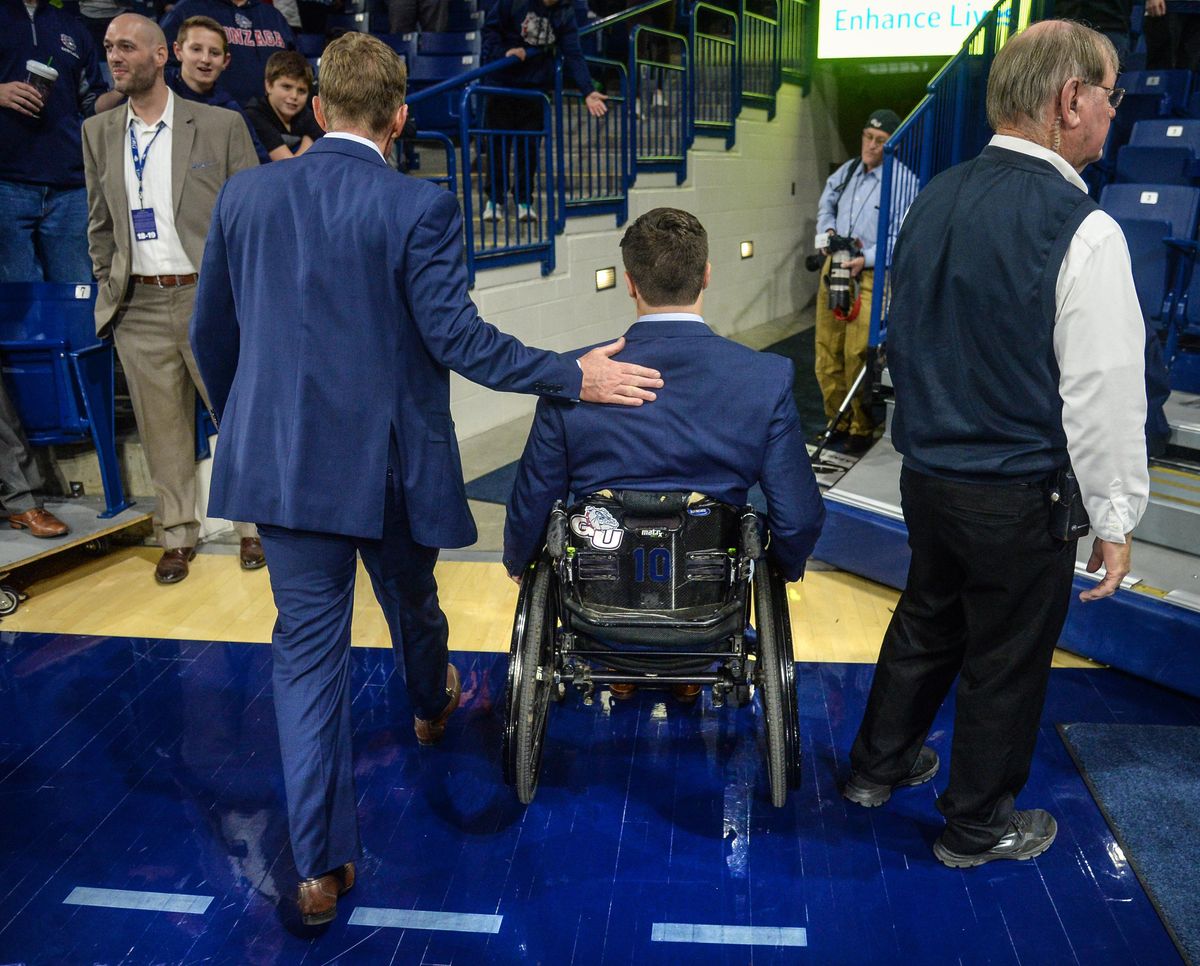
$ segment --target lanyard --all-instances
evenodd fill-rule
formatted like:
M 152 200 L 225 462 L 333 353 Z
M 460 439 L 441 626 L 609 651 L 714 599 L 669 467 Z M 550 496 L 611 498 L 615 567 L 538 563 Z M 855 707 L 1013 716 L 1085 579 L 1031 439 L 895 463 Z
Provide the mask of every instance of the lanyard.
M 867 204 L 873 196 L 878 194 L 879 185 L 877 181 L 859 205 L 856 212 L 853 207 L 853 196 L 857 193 L 857 189 L 852 195 L 851 206 L 851 213 L 847 235 L 854 238 L 854 227 Z M 859 183 L 861 185 L 862 179 L 869 173 L 865 168 L 860 172 Z
M 165 122 L 160 120 L 157 125 L 153 136 L 147 145 L 144 154 L 139 155 L 135 125 L 131 123 L 129 130 L 132 160 L 138 184 L 139 208 L 144 208 L 143 183 L 143 175 L 149 156 L 151 147 L 165 126 Z

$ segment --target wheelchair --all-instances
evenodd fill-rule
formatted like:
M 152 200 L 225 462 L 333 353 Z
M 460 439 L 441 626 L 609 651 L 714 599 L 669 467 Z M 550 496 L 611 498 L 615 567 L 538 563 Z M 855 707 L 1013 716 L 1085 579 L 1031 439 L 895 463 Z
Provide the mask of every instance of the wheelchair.
M 788 791 L 799 787 L 801 754 L 791 634 L 785 583 L 764 555 L 757 514 L 752 507 L 737 508 L 697 494 L 603 490 L 567 508 L 560 500 L 550 514 L 543 553 L 523 574 L 510 646 L 502 751 L 505 782 L 515 787 L 520 802 L 528 806 L 536 794 L 550 707 L 564 698 L 568 684 L 576 687 L 590 704 L 597 684 L 624 683 L 659 686 L 698 684 L 711 687 L 713 706 L 748 704 L 756 688 L 762 704 L 771 802 L 784 807 Z M 757 635 L 746 634 L 752 601 Z

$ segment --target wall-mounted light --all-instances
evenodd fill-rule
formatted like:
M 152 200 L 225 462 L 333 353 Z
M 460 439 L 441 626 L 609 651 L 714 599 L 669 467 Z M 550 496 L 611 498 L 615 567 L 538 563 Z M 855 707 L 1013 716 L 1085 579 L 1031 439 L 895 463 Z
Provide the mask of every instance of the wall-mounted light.
M 752 241 L 742 241 L 740 244 L 740 258 L 745 259 L 753 257 L 754 251 L 754 246 Z
M 607 267 L 596 271 L 595 276 L 595 281 L 596 291 L 600 291 L 615 288 L 616 284 L 616 272 L 615 267 Z

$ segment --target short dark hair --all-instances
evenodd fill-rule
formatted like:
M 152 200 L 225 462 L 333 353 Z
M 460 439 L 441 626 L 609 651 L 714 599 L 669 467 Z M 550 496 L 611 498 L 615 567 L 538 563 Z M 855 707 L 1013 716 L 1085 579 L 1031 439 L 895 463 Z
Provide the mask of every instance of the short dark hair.
M 627 230 L 620 243 L 624 266 L 647 305 L 653 306 L 686 305 L 696 301 L 703 287 L 708 255 L 707 233 L 699 220 L 689 212 L 672 208 L 656 208 L 640 216 Z
M 278 80 L 285 77 L 294 80 L 302 81 L 310 91 L 313 85 L 313 72 L 309 61 L 299 52 L 292 50 L 283 50 L 272 54 L 266 63 L 265 72 L 265 80 L 268 85 L 274 84 Z

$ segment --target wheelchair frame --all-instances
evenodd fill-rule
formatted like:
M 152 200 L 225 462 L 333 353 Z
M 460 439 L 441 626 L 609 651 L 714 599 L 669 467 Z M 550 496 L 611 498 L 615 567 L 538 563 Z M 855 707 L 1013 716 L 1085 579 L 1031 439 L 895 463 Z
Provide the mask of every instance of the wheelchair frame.
M 560 500 L 551 513 L 545 548 L 523 576 L 517 604 L 509 656 L 502 757 L 505 781 L 516 788 L 519 800 L 527 806 L 536 794 L 551 704 L 563 700 L 568 685 L 574 685 L 590 704 L 597 684 L 628 683 L 657 686 L 694 683 L 712 687 L 713 705 L 720 708 L 727 698 L 737 705 L 750 702 L 753 684 L 760 694 L 765 727 L 767 762 L 772 805 L 784 806 L 788 790 L 800 787 L 801 753 L 790 620 L 784 581 L 763 554 L 754 509 L 726 507 L 741 518 L 740 536 L 732 572 L 735 576 L 732 604 L 706 623 L 719 628 L 735 613 L 741 614 L 734 630 L 707 643 L 725 645 L 703 649 L 638 647 L 630 650 L 602 645 L 594 636 L 570 625 L 564 584 L 570 582 L 570 553 L 567 544 L 568 512 Z M 621 629 L 653 634 L 654 623 L 630 612 L 599 620 L 581 620 L 577 610 L 574 623 L 612 633 L 619 640 Z M 657 628 L 689 627 L 703 632 L 706 621 L 658 621 Z M 744 634 L 753 601 L 757 641 L 749 641 Z

